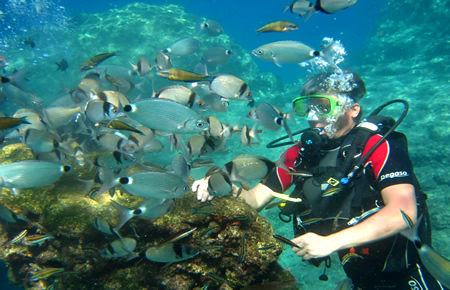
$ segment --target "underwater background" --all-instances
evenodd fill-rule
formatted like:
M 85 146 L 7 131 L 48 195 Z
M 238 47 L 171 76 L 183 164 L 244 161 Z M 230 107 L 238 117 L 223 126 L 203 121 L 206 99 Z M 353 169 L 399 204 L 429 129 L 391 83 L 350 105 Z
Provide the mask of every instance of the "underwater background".
M 265 43 L 281 40 L 296 40 L 318 48 L 323 37 L 331 37 L 342 42 L 347 52 L 344 62 L 339 66 L 358 72 L 366 82 L 368 94 L 361 100 L 366 115 L 380 105 L 394 99 L 406 99 L 410 105 L 409 114 L 397 130 L 405 133 L 408 137 L 410 154 L 418 179 L 427 194 L 433 232 L 433 245 L 444 257 L 450 257 L 448 244 L 450 214 L 448 208 L 450 202 L 448 177 L 450 129 L 449 78 L 450 50 L 448 18 L 450 1 L 405 0 L 361 1 L 349 8 L 334 14 L 317 13 L 307 21 L 289 12 L 282 13 L 289 1 L 146 1 L 4 1 L 0 1 L 0 54 L 6 56 L 11 65 L 6 68 L 6 75 L 12 74 L 13 70 L 28 66 L 27 87 L 49 105 L 78 84 L 83 74 L 77 70 L 82 62 L 96 54 L 119 50 L 119 55 L 106 62 L 129 68 L 129 61 L 135 63 L 139 56 L 146 55 L 150 58 L 158 51 L 181 37 L 197 37 L 202 43 L 202 49 L 215 45 L 222 45 L 233 49 L 233 54 L 229 61 L 212 69 L 211 73 L 228 73 L 240 77 L 250 85 L 256 102 L 267 102 L 283 109 L 287 109 L 292 99 L 299 96 L 301 85 L 317 71 L 294 64 L 284 64 L 281 68 L 272 63 L 262 61 L 251 55 L 251 50 Z M 333 289 L 345 276 L 335 256 L 332 268 L 327 270 L 329 281 L 318 281 L 324 267 L 316 268 L 302 261 L 286 246 L 278 262 L 295 276 L 301 289 Z M 238 138 L 227 141 L 227 151 L 217 153 L 212 158 L 219 167 L 241 153 L 258 154 L 275 161 L 283 149 L 266 149 L 265 144 L 285 134 L 281 131 L 269 134 L 261 134 L 262 144 L 243 148 Z M 254 30 L 268 22 L 282 19 L 292 21 L 300 25 L 297 31 L 277 34 L 257 34 Z M 239 121 L 251 123 L 244 118 L 249 109 L 242 103 L 231 103 L 227 113 L 216 113 L 219 119 L 233 124 Z M 292 225 L 282 223 L 278 218 L 278 208 L 260 212 L 271 223 L 277 234 L 293 239 Z M 198 24 L 206 19 L 218 20 L 224 28 L 224 34 L 214 38 L 198 33 Z M 9 284 L 6 279 L 6 268 L 1 268 L 0 289 L 20 289 Z M 198 55 L 176 62 L 179 68 L 187 69 L 194 64 Z M 393 105 L 382 112 L 397 119 L 402 108 Z M 64 58 L 69 63 L 67 71 L 57 71 L 55 63 Z M 6 102 L 0 104 L 3 112 L 11 114 L 18 108 Z M 155 162 L 165 166 L 171 158 L 160 153 L 155 158 Z M 204 171 L 199 170 L 191 172 L 195 179 L 203 177 Z M 298 129 L 307 127 L 307 123 L 297 119 Z M 23 43 L 25 39 L 33 39 L 35 47 Z M 162 80 L 157 86 L 168 85 Z

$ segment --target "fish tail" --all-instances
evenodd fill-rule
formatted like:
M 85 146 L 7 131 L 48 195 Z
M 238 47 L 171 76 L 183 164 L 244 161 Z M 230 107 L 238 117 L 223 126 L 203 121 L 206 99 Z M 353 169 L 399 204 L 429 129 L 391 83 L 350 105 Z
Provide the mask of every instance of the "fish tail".
M 113 200 L 111 200 L 111 203 L 116 210 L 118 211 L 119 219 L 118 223 L 114 226 L 114 234 L 118 235 L 119 238 L 121 238 L 119 233 L 118 232 L 125 223 L 133 217 L 131 210 L 125 207 Z

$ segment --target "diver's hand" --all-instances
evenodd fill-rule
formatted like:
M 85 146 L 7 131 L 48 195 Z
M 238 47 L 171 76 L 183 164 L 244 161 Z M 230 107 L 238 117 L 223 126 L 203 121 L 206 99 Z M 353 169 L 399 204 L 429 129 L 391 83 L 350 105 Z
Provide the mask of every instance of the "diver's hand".
M 200 202 L 205 202 L 213 199 L 214 196 L 210 195 L 209 191 L 208 190 L 208 184 L 209 176 L 202 179 L 194 181 L 194 182 L 192 186 L 192 191 L 196 193 L 197 193 L 197 200 L 202 201 Z
M 335 244 L 329 236 L 321 236 L 314 233 L 308 233 L 297 237 L 291 240 L 293 242 L 299 246 L 299 248 L 294 247 L 293 250 L 297 255 L 303 258 L 303 260 L 309 260 L 313 258 L 317 258 L 329 256 L 332 253 L 337 250 Z

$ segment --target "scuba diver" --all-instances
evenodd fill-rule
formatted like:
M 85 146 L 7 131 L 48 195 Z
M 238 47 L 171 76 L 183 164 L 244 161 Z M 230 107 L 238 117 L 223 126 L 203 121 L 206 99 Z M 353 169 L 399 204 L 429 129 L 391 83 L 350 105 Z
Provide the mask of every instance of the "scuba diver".
M 301 142 L 290 142 L 295 144 L 283 153 L 285 169 L 277 167 L 261 182 L 247 191 L 233 185 L 233 192 L 239 191 L 241 197 L 258 212 L 274 199 L 273 193 L 283 193 L 294 186 L 289 198 L 281 204 L 280 218 L 286 222 L 293 221 L 295 238 L 290 240 L 298 246 L 292 248 L 296 254 L 317 267 L 323 262 L 330 267 L 330 254 L 337 252 L 346 273 L 356 289 L 445 289 L 422 264 L 414 244 L 400 233 L 408 229 L 403 216 L 409 216 L 412 223 L 420 224 L 419 237 L 423 243 L 431 244 L 431 230 L 426 203 L 426 198 L 415 176 L 408 151 L 406 136 L 394 130 L 405 117 L 408 105 L 405 101 L 399 101 L 405 105 L 404 115 L 398 120 L 376 114 L 386 106 L 381 107 L 361 122 L 362 108 L 358 101 L 366 94 L 365 84 L 359 75 L 344 69 L 342 73 L 323 73 L 315 76 L 303 85 L 300 97 L 293 100 L 292 105 L 296 115 L 307 118 L 310 128 L 302 131 Z M 208 177 L 194 182 L 192 189 L 197 192 L 197 199 L 204 202 L 213 198 L 208 191 Z M 295 199 L 302 202 L 286 201 Z

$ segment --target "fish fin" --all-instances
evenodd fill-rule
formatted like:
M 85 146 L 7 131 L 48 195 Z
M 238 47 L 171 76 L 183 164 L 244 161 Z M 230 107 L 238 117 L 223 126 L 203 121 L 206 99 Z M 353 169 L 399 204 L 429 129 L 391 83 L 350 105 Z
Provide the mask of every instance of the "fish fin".
M 29 68 L 26 67 L 14 72 L 12 76 L 9 77 L 10 83 L 21 90 L 26 91 L 24 92 L 28 92 L 30 91 L 26 88 L 25 81 L 27 81 L 26 76 L 28 69 Z
M 108 169 L 103 169 L 103 182 L 102 186 L 98 189 L 96 194 L 101 194 L 108 191 L 117 185 L 117 181 L 115 179 L 113 172 Z M 90 198 L 94 199 L 95 195 L 94 195 Z
M 303 21 L 306 22 L 311 16 L 317 12 L 317 11 L 313 5 L 311 3 L 311 6 L 309 10 L 304 14 L 299 16 L 303 17 Z
M 286 166 L 285 163 L 286 154 L 284 152 L 280 157 L 275 163 L 275 166 L 282 169 L 286 170 L 288 173 L 289 171 Z
M 275 54 L 271 51 L 271 56 L 274 62 L 278 67 L 282 67 L 277 58 Z
M 139 254 L 138 254 L 134 252 L 130 252 L 127 256 L 126 262 L 127 260 L 127 262 L 133 259 L 140 257 Z
M 295 141 L 292 134 L 290 129 L 287 124 L 286 119 L 283 119 L 283 126 L 286 132 L 289 137 L 289 138 L 292 142 L 296 142 Z
M 110 200 L 110 201 L 112 205 L 118 212 L 119 219 L 118 223 L 114 226 L 114 229 L 117 233 L 121 228 L 122 226 L 132 218 L 134 217 L 133 212 L 132 214 L 133 211 L 126 207 L 125 207 L 113 200 Z
M 252 128 L 249 133 L 249 136 L 255 139 L 257 140 L 255 141 L 261 142 L 261 139 L 257 132 L 258 132 L 257 127 L 258 127 L 258 123 L 256 121 L 254 125 Z M 249 142 L 251 143 L 250 145 L 254 144 L 256 143 Z

